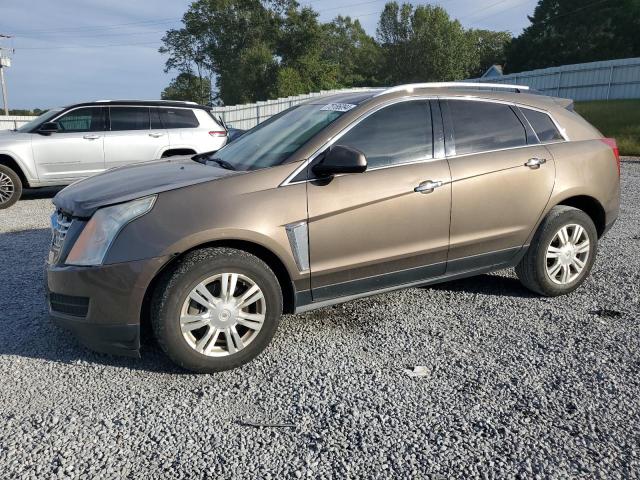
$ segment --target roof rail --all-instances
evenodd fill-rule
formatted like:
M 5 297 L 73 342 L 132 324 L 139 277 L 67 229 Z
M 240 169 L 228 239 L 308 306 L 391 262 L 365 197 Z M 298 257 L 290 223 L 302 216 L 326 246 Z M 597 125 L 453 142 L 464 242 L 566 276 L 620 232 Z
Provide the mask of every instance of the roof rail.
M 193 101 L 173 100 L 163 100 L 165 99 L 157 100 L 150 100 L 128 99 L 119 99 L 115 100 L 109 99 L 102 99 L 100 100 L 95 100 L 94 103 L 109 103 L 114 102 L 112 103 L 125 102 L 137 102 L 141 103 L 150 102 L 156 103 L 160 102 L 171 103 L 179 103 L 193 105 L 198 105 L 198 103 Z
M 519 93 L 522 91 L 529 91 L 529 86 L 505 84 L 490 83 L 472 82 L 432 82 L 430 83 L 418 83 L 402 85 L 391 87 L 383 91 L 376 95 L 377 96 L 400 91 L 406 91 L 411 92 L 415 89 L 426 88 L 459 88 L 482 89 L 497 89 L 514 90 Z

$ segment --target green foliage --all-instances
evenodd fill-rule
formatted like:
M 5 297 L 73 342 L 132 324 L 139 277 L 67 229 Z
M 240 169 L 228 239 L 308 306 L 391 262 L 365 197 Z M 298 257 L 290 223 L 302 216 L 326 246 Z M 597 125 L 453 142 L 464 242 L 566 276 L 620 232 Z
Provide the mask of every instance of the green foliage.
M 323 55 L 324 59 L 337 69 L 337 83 L 342 87 L 377 86 L 381 84 L 380 76 L 382 65 L 382 50 L 376 41 L 365 32 L 358 20 L 353 21 L 350 17 L 338 16 L 331 22 L 324 25 Z
M 274 97 L 286 96 L 339 87 L 337 80 L 338 74 L 338 67 L 323 57 L 325 34 L 323 27 L 318 21 L 318 14 L 310 8 L 304 8 L 300 10 L 291 7 L 283 20 L 279 34 L 276 52 L 280 60 L 280 66 L 281 70 L 278 74 Z
M 477 62 L 469 37 L 458 20 L 452 20 L 442 7 L 429 5 L 415 7 L 410 4 L 399 5 L 395 2 L 389 2 L 385 7 L 380 19 L 377 36 L 384 53 L 384 61 L 385 83 L 389 84 L 432 81 L 446 81 L 466 78 L 471 70 L 472 63 Z
M 471 29 L 466 32 L 471 50 L 471 63 L 469 67 L 469 77 L 474 78 L 481 77 L 492 65 L 504 65 L 506 61 L 506 51 L 512 40 L 512 35 L 508 32 L 494 31 L 478 29 Z
M 199 77 L 189 73 L 182 72 L 162 91 L 161 98 L 167 100 L 175 100 L 192 101 L 205 105 L 211 103 L 211 81 L 206 78 Z
M 357 86 L 375 86 L 393 83 L 460 79 L 483 73 L 491 64 L 504 59 L 504 46 L 510 38 L 507 33 L 478 30 L 465 31 L 459 22 L 451 19 L 442 7 L 388 3 L 380 18 L 376 40 L 365 32 L 359 21 L 341 15 L 325 25 L 318 20 L 318 13 L 308 6 L 303 8 L 294 0 L 195 0 L 184 15 L 182 28 L 169 30 L 164 37 L 160 52 L 166 55 L 166 71 L 177 71 L 178 75 L 163 95 L 204 98 L 205 92 L 193 89 L 199 85 L 208 87 L 210 100 L 228 105 L 243 103 L 328 89 Z M 194 79 L 215 80 L 207 85 Z M 210 93 L 213 86 L 217 95 Z
M 604 0 L 587 4 L 582 0 L 540 0 L 533 14 L 529 19 L 531 23 L 520 36 L 515 39 L 508 50 L 507 71 L 514 72 L 577 63 L 640 56 L 640 0 Z
M 622 155 L 631 155 L 640 156 L 640 100 L 613 100 L 607 101 L 576 102 L 575 107 L 576 111 L 597 128 L 607 137 L 611 137 L 616 139 Z
M 37 108 L 33 110 L 25 109 L 10 109 L 9 111 L 9 115 L 12 116 L 38 116 L 47 111 Z M 5 113 L 2 111 L 0 111 L 0 115 L 2 115 Z

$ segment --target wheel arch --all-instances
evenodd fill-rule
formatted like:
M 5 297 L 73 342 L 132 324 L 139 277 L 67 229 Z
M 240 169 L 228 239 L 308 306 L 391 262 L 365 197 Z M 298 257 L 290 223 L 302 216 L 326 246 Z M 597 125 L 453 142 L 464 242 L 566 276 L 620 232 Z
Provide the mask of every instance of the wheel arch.
M 181 148 L 170 148 L 162 152 L 161 157 L 162 158 L 166 158 L 171 156 L 186 155 L 194 155 L 198 152 L 193 148 L 190 148 L 185 147 Z
M 150 302 L 158 283 L 164 274 L 172 268 L 189 253 L 206 248 L 225 247 L 244 251 L 256 256 L 266 263 L 276 276 L 283 295 L 283 313 L 295 313 L 295 289 L 289 273 L 283 261 L 267 247 L 251 241 L 231 239 L 211 241 L 194 246 L 175 256 L 160 269 L 149 284 L 145 292 L 140 313 L 140 324 L 143 338 L 151 332 L 150 319 Z
M 11 156 L 5 153 L 0 153 L 0 164 L 4 165 L 14 170 L 20 179 L 24 187 L 27 188 L 29 187 L 29 183 L 25 174 L 22 168 L 18 162 Z
M 573 207 L 583 211 L 592 219 L 598 233 L 598 237 L 601 237 L 605 231 L 606 227 L 606 213 L 602 204 L 595 198 L 588 195 L 578 195 L 569 197 L 558 202 L 556 206 L 560 205 Z

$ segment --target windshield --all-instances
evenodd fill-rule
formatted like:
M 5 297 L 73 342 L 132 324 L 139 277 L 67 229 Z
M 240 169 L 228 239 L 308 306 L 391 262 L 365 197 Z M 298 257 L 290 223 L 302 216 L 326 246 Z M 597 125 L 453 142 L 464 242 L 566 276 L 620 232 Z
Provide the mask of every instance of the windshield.
M 258 125 L 211 156 L 211 160 L 231 166 L 236 170 L 254 170 L 282 164 L 303 145 L 315 135 L 346 112 L 343 104 L 335 104 L 340 106 L 331 105 L 303 105 L 295 106 L 281 113 Z
M 35 119 L 23 125 L 16 130 L 19 132 L 30 132 L 44 123 L 48 121 L 64 109 L 53 109 L 46 112 Z

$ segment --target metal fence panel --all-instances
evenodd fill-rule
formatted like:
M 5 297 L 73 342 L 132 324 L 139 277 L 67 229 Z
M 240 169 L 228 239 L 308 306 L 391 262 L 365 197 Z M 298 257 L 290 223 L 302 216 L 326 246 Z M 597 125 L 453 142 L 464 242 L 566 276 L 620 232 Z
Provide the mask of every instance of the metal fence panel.
M 640 98 L 640 58 L 625 59 L 587 63 L 542 69 L 496 77 L 466 80 L 476 82 L 507 83 L 526 85 L 548 95 L 570 98 L 578 101 Z M 219 116 L 232 128 L 249 129 L 261 122 L 293 106 L 322 95 L 362 91 L 368 88 L 355 88 L 351 89 L 322 91 L 249 104 L 213 108 L 212 113 Z M 0 117 L 0 130 L 16 128 L 36 117 L 17 116 Z
M 0 116 L 0 130 L 8 130 L 15 129 L 23 125 L 36 118 L 38 118 L 34 116 Z
M 579 101 L 625 99 L 640 98 L 640 57 L 607 61 L 594 62 L 542 69 L 496 77 L 475 79 L 468 81 L 480 82 L 503 83 L 526 85 L 548 95 L 570 98 Z
M 367 88 L 354 88 L 350 89 L 334 90 L 316 92 L 272 100 L 258 102 L 250 104 L 220 107 L 214 107 L 212 113 L 222 118 L 228 126 L 235 128 L 246 129 L 252 128 L 261 122 L 291 107 L 299 104 L 316 97 L 338 93 L 356 92 L 369 89 Z

